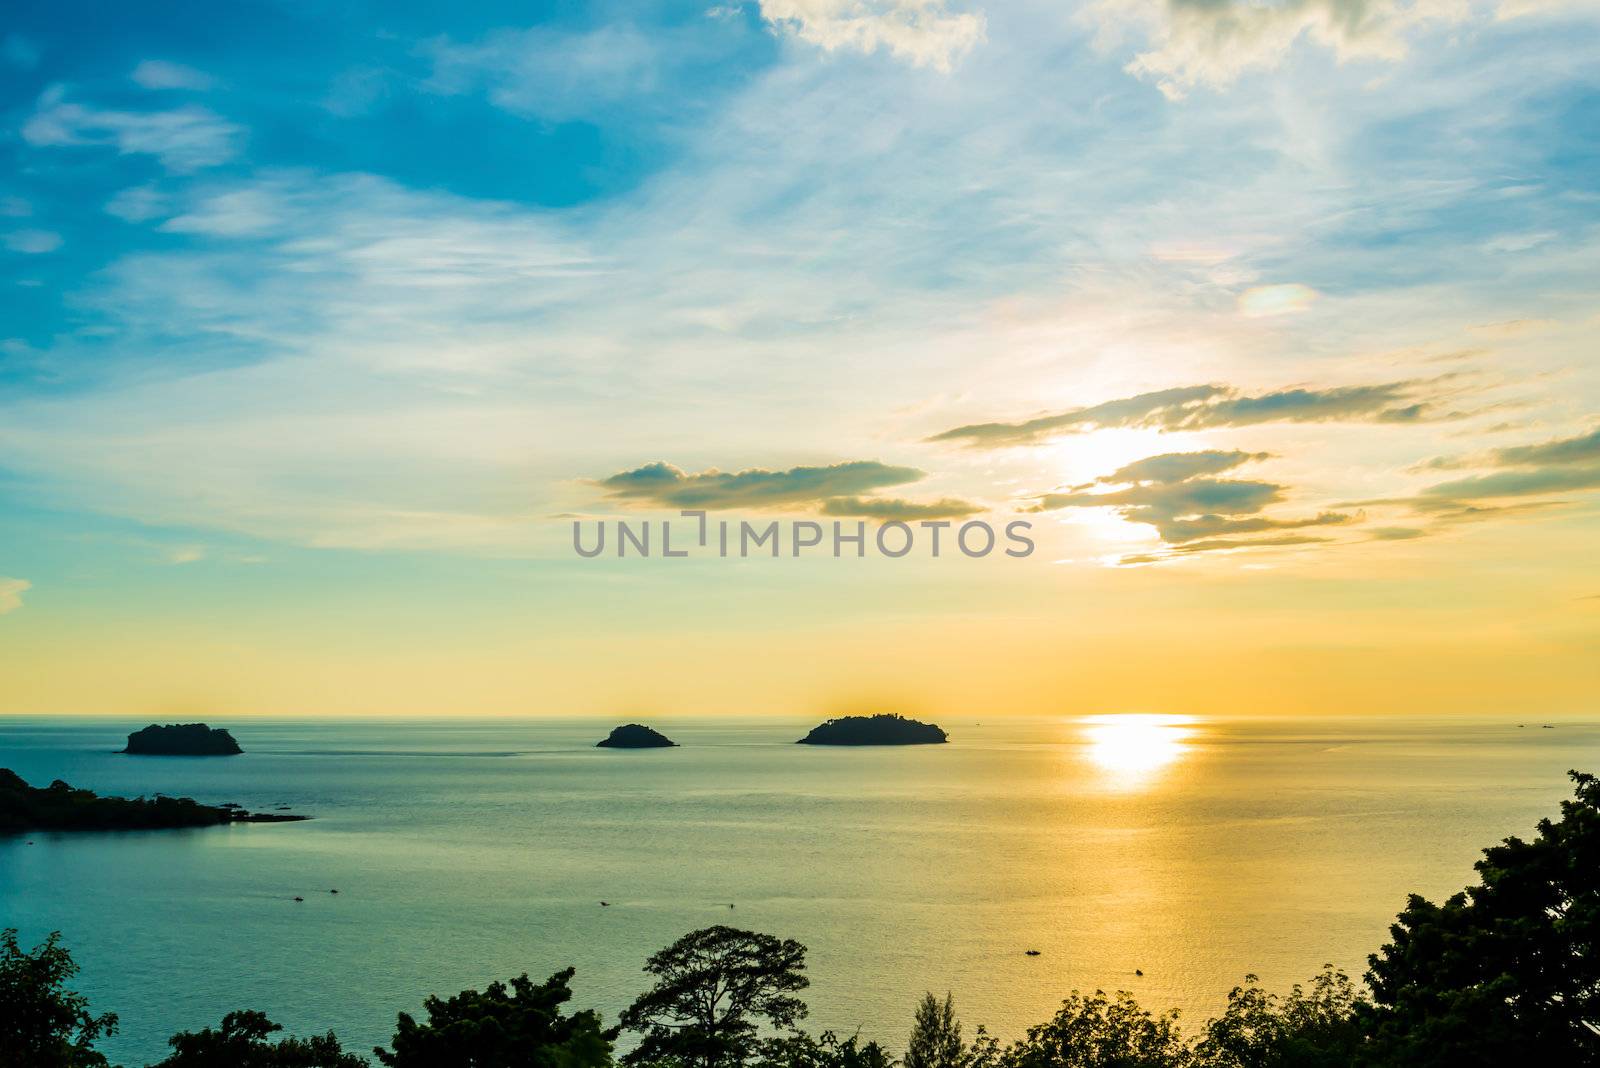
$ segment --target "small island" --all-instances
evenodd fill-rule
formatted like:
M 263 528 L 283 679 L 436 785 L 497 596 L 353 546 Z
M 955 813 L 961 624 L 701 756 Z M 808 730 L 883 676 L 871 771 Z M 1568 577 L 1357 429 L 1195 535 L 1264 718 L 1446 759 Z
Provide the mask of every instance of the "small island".
M 301 822 L 309 817 L 284 813 L 251 813 L 237 805 L 207 806 L 188 798 L 175 798 L 158 795 L 151 799 L 104 797 L 58 780 L 43 788 L 32 787 L 10 769 L 0 769 L 0 834 L 28 831 L 109 831 L 183 828 L 245 823 Z
M 672 741 L 657 731 L 641 724 L 632 723 L 615 727 L 606 738 L 596 744 L 596 747 L 637 749 L 647 748 L 676 747 L 677 743 Z
M 129 735 L 126 748 L 121 752 L 134 755 L 217 756 L 239 755 L 244 751 L 226 729 L 210 727 L 203 723 L 151 725 Z
M 897 714 L 880 714 L 871 716 L 848 716 L 831 719 L 814 728 L 796 744 L 849 746 L 856 745 L 895 745 L 938 744 L 947 742 L 946 732 L 937 726 L 906 718 Z

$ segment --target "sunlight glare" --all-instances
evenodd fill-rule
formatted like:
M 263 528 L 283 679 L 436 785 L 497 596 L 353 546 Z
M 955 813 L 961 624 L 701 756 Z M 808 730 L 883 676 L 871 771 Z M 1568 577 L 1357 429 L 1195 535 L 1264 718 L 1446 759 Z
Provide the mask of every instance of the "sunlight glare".
M 1081 721 L 1089 761 L 1110 781 L 1123 788 L 1135 788 L 1148 784 L 1161 772 L 1181 759 L 1192 747 L 1195 721 L 1190 717 L 1174 715 L 1129 713 L 1088 717 Z

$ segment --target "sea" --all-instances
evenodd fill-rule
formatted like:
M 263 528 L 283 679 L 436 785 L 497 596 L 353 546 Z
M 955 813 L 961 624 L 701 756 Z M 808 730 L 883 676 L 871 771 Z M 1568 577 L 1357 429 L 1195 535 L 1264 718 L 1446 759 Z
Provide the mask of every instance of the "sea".
M 170 794 L 311 815 L 309 822 L 121 833 L 37 833 L 0 838 L 0 926 L 18 928 L 26 946 L 58 930 L 82 970 L 72 985 L 121 1024 L 101 1048 L 117 1063 L 136 1067 L 162 1058 L 170 1033 L 215 1025 L 230 1009 L 258 1009 L 299 1035 L 333 1030 L 358 1052 L 388 1041 L 398 1012 L 421 1014 L 424 997 L 575 967 L 573 1006 L 598 1008 L 609 1022 L 649 984 L 641 969 L 648 955 L 693 929 L 721 923 L 796 939 L 808 947 L 807 1027 L 902 1046 L 923 992 L 951 993 L 963 1025 L 1012 1039 L 1048 1017 L 1071 990 L 1129 990 L 1149 1008 L 1179 1007 L 1190 1029 L 1218 1011 L 1247 973 L 1280 991 L 1331 964 L 1358 977 L 1412 891 L 1438 899 L 1474 881 L 1479 850 L 1509 835 L 1528 835 L 1572 793 L 1566 769 L 1600 770 L 1600 720 L 1366 716 L 1331 719 L 1122 716 L 951 719 L 948 745 L 851 748 L 794 745 L 812 723 L 770 717 L 650 720 L 680 747 L 626 752 L 594 747 L 614 724 L 591 719 L 397 720 L 238 719 L 227 724 L 246 753 L 230 758 L 134 757 L 115 752 L 143 721 L 90 717 L 0 717 L 0 762 L 37 786 L 58 779 L 114 796 Z

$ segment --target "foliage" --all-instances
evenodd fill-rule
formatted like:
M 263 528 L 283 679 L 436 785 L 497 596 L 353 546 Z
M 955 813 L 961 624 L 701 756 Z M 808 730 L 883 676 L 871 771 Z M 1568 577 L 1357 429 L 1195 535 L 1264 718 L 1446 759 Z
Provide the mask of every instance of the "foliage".
M 95 1042 L 116 1030 L 117 1016 L 108 1013 L 97 1017 L 88 1012 L 88 998 L 67 989 L 65 984 L 79 971 L 68 950 L 60 945 L 60 932 L 53 933 L 30 953 L 19 948 L 16 928 L 0 931 L 0 1068 L 105 1068 L 107 1060 L 93 1048 Z
M 0 769 L 0 833 L 37 829 L 60 830 L 114 830 L 206 826 L 231 822 L 234 818 L 230 810 L 202 805 L 189 798 L 174 798 L 157 795 L 154 799 L 102 797 L 86 789 L 77 789 L 58 779 L 45 788 L 33 788 L 9 769 Z
M 307 1039 L 288 1037 L 273 1043 L 267 1041 L 268 1036 L 283 1029 L 264 1014 L 256 1011 L 236 1011 L 226 1014 L 217 1030 L 206 1028 L 198 1032 L 179 1032 L 168 1039 L 174 1053 L 151 1068 L 364 1068 L 369 1064 L 363 1057 L 343 1051 L 333 1032 Z
M 962 1040 L 961 1025 L 955 1016 L 952 997 L 948 992 L 942 1002 L 929 991 L 918 1005 L 903 1061 L 904 1068 L 962 1068 L 965 1054 Z
M 643 970 L 655 977 L 656 984 L 623 1012 L 621 1026 L 642 1036 L 639 1046 L 622 1059 L 629 1064 L 647 1064 L 667 1060 L 704 1068 L 745 1063 L 756 1050 L 759 1025 L 763 1022 L 775 1030 L 787 1030 L 807 1014 L 806 1006 L 793 995 L 810 984 L 804 973 L 806 948 L 795 941 L 720 925 L 694 931 L 650 957 Z
M 1571 771 L 1576 796 L 1562 803 L 1560 821 L 1541 820 L 1533 842 L 1513 837 L 1487 850 L 1476 866 L 1481 882 L 1437 905 L 1413 894 L 1391 931 L 1393 941 L 1371 957 L 1367 979 L 1378 1007 L 1369 1014 L 1376 1057 L 1421 1068 L 1513 1064 L 1600 1065 L 1600 779 Z
M 427 1023 L 419 1023 L 407 1013 L 399 1014 L 391 1051 L 374 1049 L 379 1061 L 390 1068 L 597 1068 L 611 1064 L 614 1032 L 602 1028 L 599 1015 L 590 1009 L 563 1016 L 561 1009 L 571 998 L 570 982 L 575 972 L 569 967 L 536 986 L 525 973 L 509 983 L 493 982 L 483 991 L 466 990 L 448 999 L 426 998 Z
M 1154 1014 L 1142 1009 L 1128 992 L 1120 991 L 1110 996 L 1099 990 L 1088 996 L 1073 990 L 1051 1021 L 1029 1028 L 1026 1038 L 1006 1050 L 1002 1058 L 1007 1068 L 1183 1068 L 1191 1063 L 1190 1052 L 1177 1027 L 1177 1010 Z
M 857 1034 L 841 1042 L 833 1031 L 827 1031 L 818 1039 L 800 1031 L 761 1042 L 753 1061 L 755 1068 L 893 1068 L 894 1062 L 876 1042 L 861 1043 Z
M 1356 1062 L 1364 1041 L 1357 1013 L 1363 1002 L 1349 976 L 1327 964 L 1322 972 L 1310 981 L 1309 988 L 1296 984 L 1287 996 L 1281 997 L 1261 990 L 1254 975 L 1246 976 L 1245 984 L 1231 990 L 1224 1015 L 1208 1022 L 1204 1035 L 1195 1046 L 1196 1064 L 1205 1068 L 1343 1068 Z
M 890 713 L 867 716 L 848 716 L 833 718 L 812 729 L 798 744 L 839 745 L 875 745 L 936 744 L 947 742 L 947 734 L 940 727 Z

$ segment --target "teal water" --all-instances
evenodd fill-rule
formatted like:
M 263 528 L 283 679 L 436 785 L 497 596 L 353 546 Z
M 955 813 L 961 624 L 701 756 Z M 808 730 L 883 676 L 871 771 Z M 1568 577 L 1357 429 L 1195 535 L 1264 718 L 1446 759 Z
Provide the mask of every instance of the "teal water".
M 726 922 L 796 938 L 810 947 L 812 1027 L 861 1032 L 899 1047 L 922 990 L 953 991 L 963 1020 L 1009 1036 L 1044 1018 L 1071 988 L 1129 988 L 1150 1006 L 1178 1005 L 1197 1024 L 1247 971 L 1281 987 L 1331 962 L 1358 973 L 1410 890 L 1439 896 L 1470 882 L 1478 849 L 1508 834 L 1527 833 L 1568 794 L 1567 767 L 1600 768 L 1600 723 L 1464 719 L 946 721 L 953 742 L 936 748 L 824 749 L 792 745 L 808 722 L 652 721 L 684 747 L 637 752 L 593 749 L 612 724 L 595 721 L 377 722 L 240 721 L 228 724 L 248 753 L 229 759 L 135 758 L 113 753 L 140 721 L 73 718 L 0 718 L 0 762 L 39 786 L 56 777 L 109 794 L 167 793 L 267 809 L 283 804 L 316 817 L 308 823 L 106 835 L 45 835 L 0 840 L 0 925 L 20 927 L 25 944 L 59 929 L 84 969 L 76 985 L 123 1024 L 106 1051 L 129 1066 L 157 1059 L 170 1032 L 212 1024 L 231 1008 L 259 1008 L 298 1033 L 332 1028 L 358 1050 L 388 1040 L 397 1010 L 418 1011 L 423 998 L 527 971 L 538 977 L 573 964 L 578 1002 L 614 1014 L 644 987 L 639 967 L 650 952 L 695 927 Z

